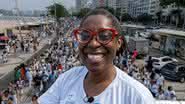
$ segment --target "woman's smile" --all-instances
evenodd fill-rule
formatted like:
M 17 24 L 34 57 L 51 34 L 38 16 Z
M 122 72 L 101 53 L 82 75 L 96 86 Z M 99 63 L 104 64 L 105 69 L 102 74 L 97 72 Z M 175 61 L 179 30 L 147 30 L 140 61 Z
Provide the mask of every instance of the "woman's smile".
M 94 63 L 99 63 L 103 61 L 104 55 L 102 54 L 87 54 L 87 60 L 88 62 L 93 64 Z

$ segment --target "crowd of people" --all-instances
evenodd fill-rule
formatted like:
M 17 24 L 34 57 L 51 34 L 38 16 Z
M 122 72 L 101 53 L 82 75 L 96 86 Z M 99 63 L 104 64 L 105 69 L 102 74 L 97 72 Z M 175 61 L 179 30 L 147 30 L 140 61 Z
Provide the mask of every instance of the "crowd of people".
M 176 94 L 172 86 L 169 86 L 165 87 L 165 80 L 164 78 L 159 71 L 154 69 L 152 65 L 152 60 L 150 60 L 150 56 L 148 57 L 149 59 L 145 64 L 141 64 L 141 63 L 135 61 L 135 57 L 136 59 L 137 57 L 135 50 L 134 51 L 129 53 L 132 53 L 125 56 L 125 54 L 123 55 L 117 56 L 115 61 L 114 61 L 116 65 L 131 76 L 135 79 L 139 81 L 145 85 L 151 92 L 154 97 L 159 100 L 176 100 L 177 98 Z M 135 56 L 134 60 L 133 57 L 133 56 Z M 124 61 L 127 60 L 126 62 Z
M 40 56 L 33 59 L 31 63 L 27 64 L 22 64 L 15 68 L 15 81 L 10 82 L 7 89 L 0 93 L 0 100 L 1 104 L 17 104 L 18 100 L 21 100 L 21 97 L 24 93 L 25 86 L 29 88 L 34 89 L 32 93 L 32 104 L 36 103 L 37 98 L 42 94 L 53 84 L 60 74 L 66 71 L 74 66 L 82 65 L 78 57 L 77 51 L 78 49 L 76 48 L 78 44 L 74 41 L 72 34 L 68 31 L 79 24 L 74 22 L 80 20 L 73 19 L 69 19 L 61 24 L 57 28 L 56 26 L 56 30 L 58 30 L 57 34 L 60 34 L 55 42 L 48 41 L 49 48 L 44 51 Z M 137 56 L 137 52 L 133 52 L 132 58 L 127 57 L 129 56 L 125 50 L 122 54 L 117 55 L 114 61 L 115 65 L 117 66 L 131 76 L 142 83 L 150 90 L 154 97 L 160 100 L 176 100 L 175 92 L 170 85 L 166 90 L 164 87 L 165 81 L 163 76 L 159 73 L 150 70 L 151 64 L 148 63 L 147 66 L 140 67 L 135 64 L 135 59 Z M 19 44 L 23 52 L 29 52 L 30 47 L 30 43 L 32 43 L 33 50 L 37 51 L 37 45 L 39 45 L 39 38 L 34 37 L 41 37 L 36 35 L 35 31 L 28 35 L 31 36 L 31 41 L 26 41 Z M 54 30 L 53 26 L 48 29 L 46 33 L 41 33 L 44 35 L 41 35 L 42 38 L 47 37 L 48 34 L 54 34 Z
M 23 35 L 20 36 L 14 35 L 7 40 L 6 45 L 1 55 L 0 59 L 1 63 L 7 63 L 8 61 L 8 56 L 11 54 L 15 55 L 15 56 L 20 53 L 32 53 L 37 51 L 37 47 L 39 46 L 40 41 L 46 38 L 47 37 L 51 36 L 52 32 L 54 32 L 54 31 L 53 27 L 50 27 L 42 26 L 38 28 L 32 28 L 32 30 L 31 31 L 27 33 L 28 32 L 24 33 L 20 33 Z
M 47 90 L 55 81 L 59 75 L 68 69 L 81 63 L 77 60 L 78 55 L 75 53 L 76 49 L 75 47 L 74 49 L 73 39 L 71 36 L 70 31 L 69 29 L 75 25 L 72 20 L 73 19 L 68 19 L 68 21 L 64 22 L 57 27 L 64 27 L 57 30 L 59 35 L 57 39 L 52 43 L 48 43 L 49 47 L 49 48 L 44 51 L 39 57 L 35 57 L 30 64 L 21 64 L 15 68 L 15 81 L 10 82 L 7 89 L 2 91 L 0 94 L 0 102 L 3 104 L 18 104 L 18 100 L 20 101 L 19 104 L 22 100 L 21 96 L 22 97 L 26 88 L 34 89 L 31 95 L 33 95 L 32 98 L 32 102 L 36 101 L 37 97 L 39 96 Z M 50 35 L 55 33 L 54 29 L 58 28 L 53 28 L 54 26 L 52 25 L 47 32 L 40 36 L 43 37 L 41 38 L 47 37 L 46 34 L 51 33 Z M 26 52 L 28 51 L 25 47 L 25 42 L 22 47 L 22 51 Z M 65 34 L 63 33 L 67 33 L 67 35 Z

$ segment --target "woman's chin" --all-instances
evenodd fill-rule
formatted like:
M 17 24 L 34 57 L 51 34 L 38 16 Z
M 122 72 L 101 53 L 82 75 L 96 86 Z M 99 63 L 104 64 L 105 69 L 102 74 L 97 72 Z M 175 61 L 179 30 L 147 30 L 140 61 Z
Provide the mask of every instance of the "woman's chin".
M 102 70 L 103 69 L 104 69 L 103 65 L 101 64 L 102 65 L 95 64 L 91 64 L 87 66 L 88 70 L 91 72 L 98 72 Z

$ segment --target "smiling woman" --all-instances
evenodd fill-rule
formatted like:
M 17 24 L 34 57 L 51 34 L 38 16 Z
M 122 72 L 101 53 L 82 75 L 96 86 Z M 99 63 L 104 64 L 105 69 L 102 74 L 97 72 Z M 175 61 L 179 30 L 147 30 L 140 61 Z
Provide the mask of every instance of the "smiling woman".
M 123 50 L 127 41 L 124 41 L 124 37 L 121 33 L 121 29 L 118 21 L 112 14 L 107 11 L 103 9 L 95 9 L 86 16 L 81 22 L 80 26 L 74 30 L 74 34 L 76 39 L 79 43 L 79 55 L 84 66 L 76 67 L 73 68 L 61 75 L 48 91 L 44 94 L 38 100 L 39 104 L 85 104 L 89 103 L 98 104 L 155 104 L 155 101 L 152 96 L 149 90 L 145 87 L 139 82 L 130 77 L 125 73 L 118 68 L 112 63 L 116 55 L 116 54 L 120 49 L 121 46 Z

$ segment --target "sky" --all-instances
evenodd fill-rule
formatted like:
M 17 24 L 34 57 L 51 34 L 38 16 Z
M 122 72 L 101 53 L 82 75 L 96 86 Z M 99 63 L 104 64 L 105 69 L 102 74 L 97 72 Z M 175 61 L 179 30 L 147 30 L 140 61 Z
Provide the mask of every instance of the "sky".
M 21 10 L 45 10 L 47 6 L 51 5 L 51 3 L 52 5 L 54 1 L 57 2 L 64 4 L 64 6 L 68 8 L 68 9 L 73 6 L 73 8 L 75 4 L 75 0 L 17 0 L 21 3 L 18 4 L 21 6 L 19 6 Z M 0 9 L 6 9 L 10 10 L 14 9 L 16 4 L 15 3 L 16 0 L 0 0 Z

